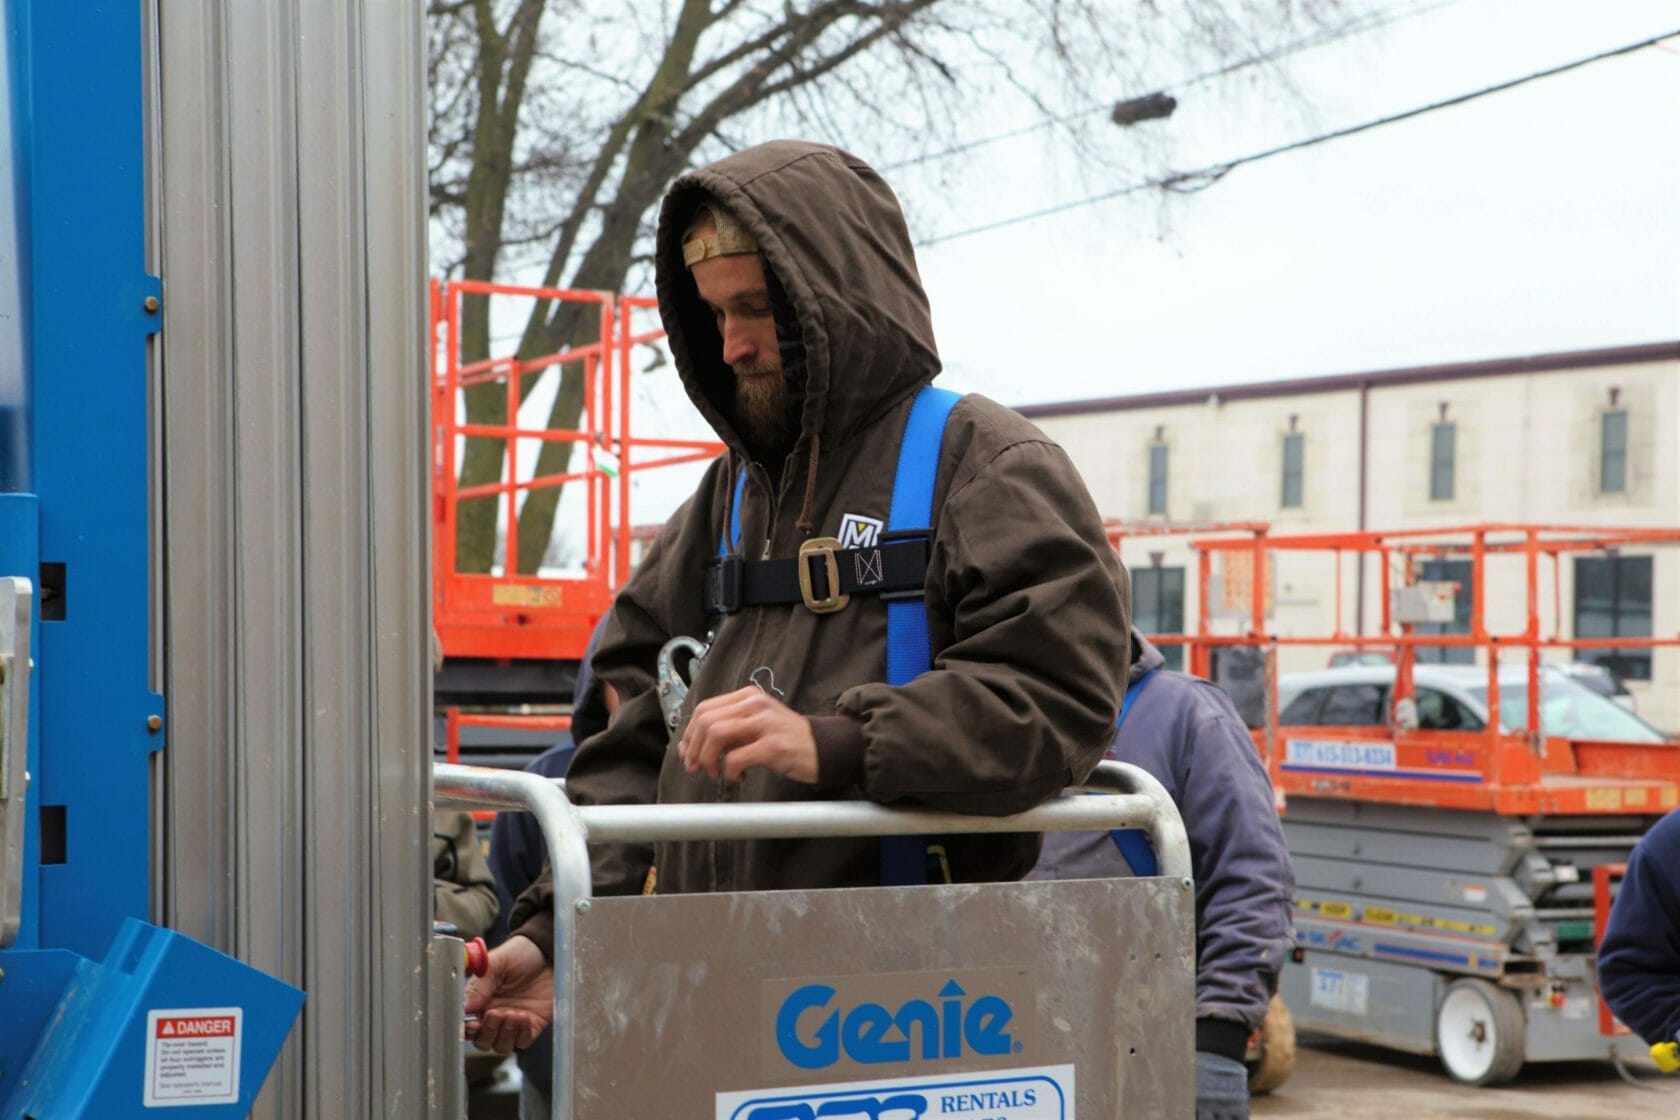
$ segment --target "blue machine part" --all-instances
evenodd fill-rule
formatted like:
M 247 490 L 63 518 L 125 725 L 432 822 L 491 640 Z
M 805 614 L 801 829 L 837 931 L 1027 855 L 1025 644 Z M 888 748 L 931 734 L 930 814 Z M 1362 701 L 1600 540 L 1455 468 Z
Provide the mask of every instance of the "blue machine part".
M 0 1025 L 0 1063 L 20 1073 L 4 1078 L 11 1091 L 0 1103 L 0 1120 L 22 1120 L 29 1117 L 89 1120 L 155 1114 L 158 1109 L 189 1108 L 198 1120 L 247 1116 L 303 1002 L 303 993 L 179 934 L 131 918 L 125 922 L 102 965 L 59 951 L 7 954 L 8 987 L 15 977 L 36 997 L 62 994 L 55 1000 L 33 999 L 25 1023 Z
M 146 720 L 163 712 L 161 699 L 149 692 L 148 459 L 147 337 L 157 318 L 144 303 L 159 287 L 146 273 L 140 8 L 132 3 L 63 4 L 42 0 L 9 0 L 7 10 L 17 217 L 22 264 L 32 485 L 38 501 L 39 567 L 13 572 L 35 582 L 40 623 L 35 632 L 39 756 L 31 791 L 37 805 L 28 818 L 40 864 L 24 893 L 37 895 L 32 918 L 19 933 L 18 946 L 65 948 L 93 958 L 105 952 L 124 917 L 147 917 L 150 898 L 150 753 L 162 744 Z
M 0 0 L 6 104 L 0 144 L 8 147 L 0 198 L 0 576 L 22 576 L 35 587 L 21 902 L 17 937 L 0 959 L 0 1117 L 111 1119 L 190 1107 L 195 1118 L 246 1116 L 302 1004 L 303 993 L 184 936 L 147 924 L 151 890 L 151 754 L 162 747 L 162 700 L 149 690 L 149 418 L 147 345 L 162 316 L 160 283 L 145 272 L 142 7 L 131 0 Z

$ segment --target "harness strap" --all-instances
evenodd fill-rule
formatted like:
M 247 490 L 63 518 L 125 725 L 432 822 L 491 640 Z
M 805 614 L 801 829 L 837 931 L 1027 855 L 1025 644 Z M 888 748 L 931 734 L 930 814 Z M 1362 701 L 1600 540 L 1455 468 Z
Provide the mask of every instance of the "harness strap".
M 801 603 L 806 598 L 800 568 L 803 563 L 813 596 L 819 600 L 833 595 L 878 594 L 889 599 L 902 594 L 921 595 L 928 561 L 928 540 L 925 533 L 903 535 L 887 534 L 876 547 L 824 550 L 800 557 L 752 561 L 730 552 L 708 563 L 703 592 L 704 608 L 708 615 L 727 615 L 748 606 Z M 827 557 L 832 553 L 838 576 L 838 589 L 829 587 Z
M 719 558 L 729 556 L 734 548 L 739 546 L 741 530 L 740 526 L 741 510 L 747 473 L 747 469 L 744 463 L 736 477 L 728 529 L 720 531 Z
M 806 602 L 861 592 L 880 594 L 887 605 L 886 677 L 888 685 L 905 685 L 933 667 L 924 593 L 938 461 L 946 422 L 961 394 L 925 385 L 914 400 L 900 444 L 888 521 L 878 547 L 850 549 L 826 548 L 792 559 L 748 561 L 738 555 L 746 467 L 736 477 L 728 528 L 720 532 L 718 559 L 708 565 L 703 592 L 707 614 L 719 616 L 751 605 Z M 950 879 L 945 848 L 933 837 L 899 836 L 880 838 L 882 885 L 922 884 Z M 829 587 L 828 572 L 835 571 L 839 588 Z M 802 573 L 810 585 L 802 587 Z
M 913 403 L 900 446 L 887 529 L 889 534 L 909 533 L 930 534 L 933 515 L 933 497 L 943 433 L 951 411 L 961 396 L 953 391 L 924 386 Z M 915 594 L 888 600 L 887 683 L 894 686 L 905 685 L 933 667 L 925 602 L 919 586 Z M 882 885 L 906 885 L 949 880 L 949 867 L 944 861 L 944 848 L 925 836 L 893 836 L 880 839 Z
M 1159 874 L 1158 861 L 1145 832 L 1138 829 L 1115 829 L 1108 834 L 1135 875 L 1142 877 L 1152 877 Z M 1152 668 L 1129 685 L 1124 695 L 1122 707 L 1116 722 L 1116 735 L 1123 725 L 1137 697 L 1157 670 Z

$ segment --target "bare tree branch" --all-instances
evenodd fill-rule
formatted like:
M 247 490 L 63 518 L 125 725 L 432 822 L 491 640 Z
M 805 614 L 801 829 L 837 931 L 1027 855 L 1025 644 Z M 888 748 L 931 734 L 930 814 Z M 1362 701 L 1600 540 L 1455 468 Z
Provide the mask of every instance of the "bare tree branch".
M 662 0 L 428 0 L 430 214 L 443 271 L 475 279 L 541 275 L 543 285 L 622 290 L 629 279 L 649 283 L 653 216 L 669 179 L 696 163 L 774 135 L 798 134 L 838 143 L 928 182 L 951 181 L 975 136 L 975 105 L 1002 106 L 1042 127 L 1047 147 L 1091 176 L 1138 156 L 1143 137 L 1106 127 L 1089 106 L 1169 75 L 1184 62 L 1223 64 L 1241 51 L 1261 55 L 1278 29 L 1323 25 L 1342 0 L 1201 0 L 1184 6 L 1149 0 Z M 536 301 L 517 342 L 522 356 L 552 353 L 598 329 L 588 315 Z M 497 503 L 461 508 L 457 554 L 464 567 L 489 570 Z M 547 552 L 558 488 L 530 492 L 520 518 L 521 570 Z M 502 477 L 506 449 L 496 440 L 468 439 L 460 481 L 469 486 Z M 480 297 L 463 305 L 463 358 L 487 358 L 490 339 L 487 303 Z M 579 371 L 561 370 L 549 426 L 575 427 L 582 397 Z M 466 393 L 469 419 L 505 416 L 507 388 L 489 383 Z M 538 472 L 564 470 L 573 444 L 547 440 L 539 455 Z

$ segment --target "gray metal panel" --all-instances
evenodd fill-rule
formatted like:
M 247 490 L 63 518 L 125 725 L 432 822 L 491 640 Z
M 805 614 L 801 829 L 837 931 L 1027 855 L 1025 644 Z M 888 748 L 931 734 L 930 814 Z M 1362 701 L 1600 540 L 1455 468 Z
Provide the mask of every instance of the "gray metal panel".
M 376 825 L 374 866 L 380 870 L 379 953 L 371 980 L 385 1010 L 374 1022 L 383 1092 L 374 1093 L 389 1118 L 415 1114 L 425 1073 L 412 1037 L 426 1026 L 415 1012 L 422 994 L 419 970 L 413 966 L 413 914 L 429 924 L 432 906 L 429 863 L 431 764 L 428 736 L 431 679 L 430 476 L 429 366 L 426 355 L 426 209 L 424 4 L 419 0 L 362 0 L 358 74 L 365 122 L 363 196 L 369 298 L 365 357 L 370 399 L 367 472 L 371 515 L 368 543 L 374 576 L 369 623 L 374 695 L 372 742 L 376 767 L 369 819 Z M 459 1027 L 461 1003 L 427 1007 L 426 1014 Z
M 1600 1033 L 1598 1023 L 1598 999 L 1596 989 L 1591 980 L 1579 979 L 1565 982 L 1561 989 L 1563 1006 L 1554 1007 L 1551 1002 L 1552 986 L 1541 987 L 1524 997 L 1527 1025 L 1525 1040 L 1525 1056 L 1527 1061 L 1606 1059 L 1613 1050 L 1625 1059 L 1644 1057 L 1649 1049 L 1638 1037 L 1630 1034 L 1607 1036 Z
M 301 428 L 305 439 L 301 494 L 302 559 L 310 586 L 304 600 L 306 729 L 310 764 L 304 777 L 306 803 L 337 808 L 311 821 L 304 859 L 305 904 L 315 934 L 342 949 L 337 954 L 310 954 L 306 972 L 308 990 L 353 992 L 345 1007 L 315 1018 L 304 1038 L 306 1069 L 332 1075 L 311 1077 L 305 1088 L 316 1115 L 324 1115 L 333 1102 L 368 1100 L 378 1041 L 368 1037 L 361 1023 L 381 1018 L 357 980 L 368 975 L 377 943 L 369 934 L 376 868 L 366 859 L 345 860 L 345 852 L 374 852 L 376 819 L 371 802 L 344 804 L 338 791 L 371 792 L 372 751 L 331 751 L 328 743 L 369 743 L 373 697 L 368 620 L 371 555 L 368 547 L 367 424 L 372 402 L 363 376 L 320 376 L 324 371 L 357 371 L 364 363 L 368 295 L 360 257 L 363 243 L 360 104 L 354 55 L 358 41 L 357 5 L 305 4 L 295 8 L 296 35 L 309 49 L 296 52 L 298 251 L 301 360 Z M 371 1059 L 345 1064 L 338 1056 L 348 1051 Z
M 1331 825 L 1351 826 L 1397 832 L 1473 838 L 1491 837 L 1496 829 L 1525 826 L 1525 821 L 1518 818 L 1502 818 L 1490 812 L 1444 809 L 1364 801 L 1290 796 L 1286 821 Z
M 1503 972 L 1510 950 L 1509 944 L 1498 941 L 1473 941 L 1461 936 L 1437 934 L 1393 925 L 1373 925 L 1359 922 L 1326 920 L 1297 913 L 1295 938 L 1298 945 L 1319 951 L 1354 957 L 1397 960 L 1403 963 L 1426 961 L 1437 971 L 1482 975 L 1497 979 Z
M 1408 867 L 1426 866 L 1484 875 L 1496 875 L 1508 872 L 1517 859 L 1517 852 L 1532 845 L 1527 830 L 1513 823 L 1508 828 L 1491 813 L 1485 818 L 1489 826 L 1484 836 L 1440 835 L 1412 831 L 1394 832 L 1368 824 L 1336 825 L 1309 823 L 1294 818 L 1294 804 L 1282 823 L 1291 854 L 1357 860 L 1372 864 L 1388 863 Z
M 1531 901 L 1508 878 L 1462 877 L 1430 868 L 1412 869 L 1299 856 L 1294 859 L 1298 897 L 1303 901 L 1346 901 L 1352 904 L 1358 917 L 1362 908 L 1373 906 L 1419 912 L 1431 918 L 1483 928 L 1467 929 L 1452 925 L 1443 928 L 1473 936 L 1510 937 L 1535 915 Z
M 226 285 L 231 303 L 232 361 L 226 371 L 234 389 L 233 478 L 234 494 L 236 731 L 235 844 L 236 956 L 317 996 L 304 970 L 309 918 L 304 912 L 304 739 L 301 527 L 301 456 L 296 155 L 296 60 L 286 4 L 230 5 L 223 10 L 230 191 L 235 227 Z M 306 1115 L 302 1048 L 323 1015 L 313 1000 L 305 1007 L 302 1030 L 292 1032 L 253 1112 L 260 1119 Z M 166 71 L 174 63 L 166 37 L 161 62 Z M 166 258 L 165 277 L 177 272 L 175 260 Z M 165 11 L 165 36 L 174 16 Z
M 169 127 L 159 127 L 151 178 L 161 224 L 152 240 L 162 260 L 178 267 L 164 267 L 162 424 L 165 450 L 165 675 L 168 714 L 161 800 L 171 807 L 161 847 L 168 867 L 158 876 L 162 923 L 225 951 L 233 950 L 233 904 L 226 892 L 234 877 L 235 714 L 233 641 L 234 581 L 232 458 L 233 391 L 225 372 L 231 365 L 231 306 L 225 295 L 231 271 L 231 214 L 225 205 L 228 153 L 224 110 L 225 57 L 212 4 L 171 3 L 167 28 L 158 27 L 160 52 L 167 49 L 171 65 L 158 68 L 159 100 Z
M 156 10 L 161 121 L 154 174 L 165 287 L 163 346 L 167 689 L 171 738 L 164 756 L 166 832 L 163 921 L 307 989 L 310 1001 L 253 1115 L 264 1117 L 418 1116 L 425 1111 L 427 886 L 427 554 L 423 200 L 421 11 L 418 0 L 275 1 L 171 0 Z
M 12 945 L 20 929 L 24 867 L 25 805 L 30 778 L 27 771 L 29 718 L 29 689 L 33 666 L 30 628 L 34 596 L 32 581 L 21 577 L 0 577 L 0 949 Z
M 1298 1032 L 1316 1031 L 1422 1054 L 1434 1053 L 1434 1015 L 1444 985 L 1441 977 L 1427 968 L 1344 957 L 1307 951 L 1301 963 L 1287 962 L 1280 979 L 1280 989 Z M 1315 973 L 1340 975 L 1340 991 L 1330 992 L 1324 984 L 1315 985 Z
M 1059 831 L 1080 828 L 1142 827 L 1148 830 L 1164 871 L 1184 892 L 1192 891 L 1189 841 L 1175 805 L 1159 782 L 1137 767 L 1117 762 L 1101 762 L 1081 788 L 1104 796 L 1056 799 L 1020 814 L 1002 818 L 963 816 L 925 810 L 895 809 L 859 802 L 756 803 L 575 807 L 565 798 L 562 781 L 548 781 L 533 774 L 445 764 L 434 767 L 434 784 L 439 802 L 465 807 L 529 809 L 540 823 L 555 879 L 554 961 L 557 975 L 575 975 L 577 917 L 591 908 L 589 862 L 585 839 L 690 839 L 929 834 L 970 827 L 988 831 Z M 555 1085 L 573 1086 L 576 984 L 559 983 L 553 989 L 553 1078 Z M 555 1120 L 573 1120 L 573 1098 L 562 1092 L 553 1099 Z
M 577 917 L 576 1002 L 579 1120 L 713 1116 L 716 1093 L 991 1069 L 1075 1065 L 1079 1116 L 1188 1117 L 1191 1113 L 1194 992 L 1193 899 L 1188 886 L 1165 878 L 780 892 L 595 900 Z M 803 978 L 823 979 L 842 991 L 903 986 L 901 999 L 932 983 L 979 970 L 1003 970 L 1021 976 L 1019 1051 L 997 1056 L 802 1071 L 777 1053 L 774 1008 L 767 1011 L 766 994 Z
M 466 991 L 463 940 L 453 937 L 433 937 L 428 947 L 427 999 L 432 1007 L 451 1007 L 455 1014 L 433 1018 L 427 1041 L 427 1120 L 461 1120 L 466 1114 L 466 1083 L 460 1009 L 464 1006 Z

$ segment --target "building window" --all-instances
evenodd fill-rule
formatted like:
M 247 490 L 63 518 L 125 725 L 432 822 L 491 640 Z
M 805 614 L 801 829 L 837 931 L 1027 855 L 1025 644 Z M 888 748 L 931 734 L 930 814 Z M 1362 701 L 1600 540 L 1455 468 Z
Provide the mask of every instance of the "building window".
M 1297 508 L 1302 505 L 1303 485 L 1304 435 L 1292 432 L 1284 437 L 1281 504 L 1282 508 Z
M 1627 487 L 1627 412 L 1623 410 L 1610 410 L 1601 414 L 1601 441 L 1600 492 L 1624 492 Z
M 1149 448 L 1148 501 L 1147 512 L 1152 515 L 1165 515 L 1167 511 L 1168 459 L 1168 446 L 1162 443 L 1154 443 Z
M 1418 578 L 1423 581 L 1455 582 L 1459 585 L 1454 602 L 1454 617 L 1451 623 L 1418 623 L 1413 628 L 1415 634 L 1469 634 L 1472 605 L 1472 563 L 1467 560 L 1436 559 L 1424 562 L 1418 570 Z M 1474 664 L 1476 651 L 1470 646 L 1435 647 L 1415 646 L 1415 661 L 1419 663 L 1448 664 Z
M 1575 637 L 1584 638 L 1650 636 L 1653 631 L 1653 559 L 1646 557 L 1577 558 L 1575 562 L 1574 606 L 1575 610 Z M 1600 664 L 1624 679 L 1651 680 L 1652 661 L 1650 648 L 1638 649 L 1587 649 L 1578 651 L 1577 659 Z
M 1152 567 L 1131 569 L 1133 622 L 1138 631 L 1145 634 L 1182 634 L 1184 629 L 1184 603 L 1185 569 L 1181 567 Z M 1161 649 L 1167 668 L 1182 671 L 1185 650 L 1181 645 L 1162 645 Z
M 1456 424 L 1448 422 L 1434 424 L 1431 433 L 1430 482 L 1430 500 L 1435 501 L 1449 501 L 1454 498 L 1455 476 Z

